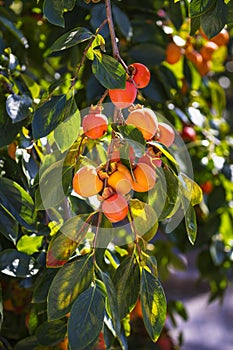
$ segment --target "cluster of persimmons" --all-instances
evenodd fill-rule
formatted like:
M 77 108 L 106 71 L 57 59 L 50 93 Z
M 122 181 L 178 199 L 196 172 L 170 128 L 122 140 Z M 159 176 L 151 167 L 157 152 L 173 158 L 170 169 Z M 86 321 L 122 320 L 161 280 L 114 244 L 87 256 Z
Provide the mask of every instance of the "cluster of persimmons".
M 136 160 L 133 145 L 129 146 L 128 159 L 129 167 L 122 163 L 121 158 L 121 147 L 125 147 L 124 142 L 119 136 L 115 135 L 111 140 L 108 150 L 107 162 L 96 167 L 92 165 L 87 165 L 80 167 L 73 177 L 73 189 L 79 195 L 85 198 L 97 195 L 101 204 L 100 209 L 109 220 L 110 222 L 115 223 L 121 221 L 127 216 L 129 208 L 128 203 L 132 192 L 146 192 L 152 189 L 156 182 L 156 167 L 161 166 L 161 160 L 159 152 L 155 153 L 152 146 L 147 147 L 144 153 L 140 158 Z M 137 63 L 130 66 L 133 78 L 126 81 L 126 89 L 115 89 L 109 91 L 109 96 L 113 104 L 120 109 L 130 107 L 128 116 L 125 120 L 122 115 L 121 125 L 130 125 L 138 129 L 147 143 L 147 141 L 155 140 L 168 147 L 173 144 L 175 137 L 175 133 L 172 127 L 168 123 L 159 122 L 154 111 L 141 105 L 132 105 L 137 96 L 137 88 L 141 88 L 147 85 L 150 79 L 150 74 L 148 68 L 141 64 Z M 108 131 L 109 123 L 107 116 L 102 113 L 103 107 L 98 105 L 90 108 L 89 113 L 85 115 L 82 121 L 82 126 L 85 137 L 92 139 L 99 139 Z
M 197 37 L 202 39 L 197 41 L 194 37 L 190 38 L 189 36 L 184 47 L 177 45 L 173 40 L 168 44 L 166 50 L 166 61 L 170 64 L 175 64 L 180 60 L 183 55 L 185 55 L 187 59 L 193 63 L 200 74 L 204 76 L 210 71 L 211 67 L 211 62 L 214 54 L 219 48 L 227 45 L 229 41 L 229 33 L 224 27 L 217 35 L 210 39 L 206 36 L 203 30 L 200 30 Z

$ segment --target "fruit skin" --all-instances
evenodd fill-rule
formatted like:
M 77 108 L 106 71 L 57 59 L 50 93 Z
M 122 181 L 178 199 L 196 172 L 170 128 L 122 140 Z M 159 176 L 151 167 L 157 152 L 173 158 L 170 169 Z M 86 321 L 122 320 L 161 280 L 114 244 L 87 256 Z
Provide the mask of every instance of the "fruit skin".
M 202 46 L 200 50 L 200 54 L 202 55 L 203 59 L 207 61 L 212 59 L 212 56 L 214 52 L 218 49 L 218 45 L 213 42 L 209 41 L 207 42 Z
M 138 108 L 131 111 L 127 118 L 126 123 L 128 125 L 133 125 L 139 129 L 142 133 L 145 140 L 149 140 L 154 136 L 157 131 L 158 127 L 158 120 L 155 114 L 151 109 L 142 107 L 144 108 Z
M 90 165 L 88 165 L 79 169 L 76 173 L 73 178 L 73 188 L 76 193 L 83 197 L 89 197 L 95 195 L 102 190 L 103 186 L 103 181 L 99 178 L 95 167 Z
M 133 79 L 136 84 L 138 88 L 144 88 L 149 84 L 150 80 L 150 72 L 148 68 L 144 65 L 140 63 L 132 63 L 129 68 L 133 67 L 135 71 L 135 73 L 133 73 Z
M 150 154 L 150 152 L 148 151 L 140 158 L 139 158 L 138 162 L 141 163 L 145 163 L 150 166 L 154 169 L 156 167 L 161 167 L 162 165 L 162 160 L 157 156 Z
M 103 136 L 107 130 L 108 128 L 108 120 L 106 116 L 104 114 L 100 113 L 90 113 L 86 115 L 85 115 L 82 121 L 82 125 L 84 133 L 86 136 L 92 139 L 97 139 Z
M 209 194 L 212 192 L 213 188 L 214 187 L 212 182 L 209 180 L 208 180 L 199 186 L 201 187 L 201 188 L 203 192 L 204 193 L 208 195 Z
M 133 83 L 126 81 L 126 85 L 125 89 L 110 89 L 109 92 L 109 96 L 113 104 L 117 106 L 119 109 L 126 108 L 132 105 L 134 102 L 136 98 L 137 94 L 137 90 Z
M 156 177 L 154 169 L 149 165 L 145 163 L 138 163 L 133 172 L 134 177 L 135 181 L 133 180 L 132 184 L 133 190 L 137 191 L 138 192 L 146 192 L 153 188 L 156 182 Z
M 102 202 L 102 210 L 104 214 L 109 220 L 110 222 L 115 223 L 121 221 L 127 216 L 128 212 L 128 205 L 127 201 L 121 194 L 115 193 L 113 195 L 106 199 Z
M 196 133 L 194 129 L 192 128 L 194 127 L 188 126 L 184 126 L 184 127 L 181 134 L 182 139 L 186 142 L 191 141 L 195 141 L 196 139 Z
M 158 122 L 159 135 L 157 139 L 157 141 L 163 144 L 167 147 L 170 147 L 173 143 L 175 139 L 175 133 L 172 127 L 166 123 L 160 122 L 159 124 Z
M 177 63 L 180 59 L 182 55 L 181 48 L 174 43 L 175 42 L 171 42 L 167 45 L 165 53 L 166 55 L 166 62 L 170 63 L 168 64 L 173 64 Z
M 223 46 L 228 44 L 229 38 L 229 34 L 228 32 L 224 27 L 217 35 L 210 39 L 211 42 L 213 42 L 219 46 Z
M 112 187 L 116 192 L 122 194 L 122 195 L 126 194 L 130 192 L 132 188 L 132 178 L 130 172 L 127 167 L 120 163 L 119 164 L 118 162 L 116 171 L 115 171 L 109 176 L 108 181 L 108 186 Z

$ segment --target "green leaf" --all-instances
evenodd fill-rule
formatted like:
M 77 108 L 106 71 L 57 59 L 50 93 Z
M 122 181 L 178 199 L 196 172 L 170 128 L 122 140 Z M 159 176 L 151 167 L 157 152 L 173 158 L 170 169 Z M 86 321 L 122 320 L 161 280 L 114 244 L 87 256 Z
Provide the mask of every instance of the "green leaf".
M 150 43 L 141 43 L 139 44 L 134 46 L 129 52 L 129 54 L 135 62 L 139 62 L 147 66 L 148 67 L 155 67 L 153 66 L 158 65 L 161 63 L 165 60 L 165 49 L 158 45 Z
M 33 235 L 29 236 L 25 235 L 20 238 L 20 239 L 17 243 L 17 247 L 18 251 L 23 252 L 29 255 L 31 255 L 40 250 L 42 244 L 43 238 L 43 236 L 39 236 Z
M 118 308 L 116 291 L 115 287 L 111 279 L 107 273 L 103 272 L 101 272 L 101 276 L 106 288 L 107 294 L 107 299 L 108 303 L 107 306 L 107 310 L 112 320 L 113 326 L 115 331 L 118 336 L 120 336 L 121 325 L 120 322 L 119 312 Z
M 76 27 L 59 37 L 52 45 L 45 54 L 45 56 L 47 56 L 53 52 L 57 51 L 61 51 L 67 49 L 85 41 L 90 40 L 94 35 L 90 30 L 84 27 Z
M 190 33 L 191 36 L 194 36 L 197 31 L 200 27 L 200 17 L 193 17 L 192 19 L 191 17 Z
M 90 228 L 91 220 L 89 219 L 93 216 L 93 212 L 92 214 L 80 214 L 67 220 L 60 229 L 60 232 L 71 240 L 74 241 L 78 244 L 82 243 L 81 242 L 84 238 Z
M 0 284 L 0 328 L 1 330 L 3 319 L 3 304 L 2 291 L 2 287 Z
M 216 0 L 191 0 L 189 8 L 190 16 L 191 18 L 195 17 L 200 16 L 210 10 L 210 9 L 216 2 Z
M 29 48 L 29 46 L 28 42 L 26 38 L 20 30 L 16 28 L 15 24 L 6 18 L 1 16 L 0 17 L 0 23 L 16 38 L 25 48 Z
M 126 15 L 119 7 L 113 4 L 112 8 L 112 12 L 114 21 L 122 34 L 123 34 L 126 39 L 129 40 L 132 36 L 133 35 L 132 28 L 129 18 Z
M 139 158 L 143 155 L 145 151 L 145 147 L 146 143 L 144 138 L 140 130 L 135 127 L 136 126 L 130 125 L 120 125 L 116 127 L 116 130 L 120 132 L 122 135 L 133 148 L 134 150 L 135 156 Z
M 0 253 L 0 270 L 2 273 L 10 276 L 26 278 L 24 277 L 30 277 L 36 274 L 38 271 L 36 260 L 32 257 L 22 252 L 20 252 L 14 249 L 6 249 Z
M 227 7 L 223 0 L 219 0 L 215 1 L 215 6 L 211 7 L 211 9 L 203 15 L 202 15 L 200 19 L 200 23 L 205 33 L 208 37 L 209 38 L 211 38 L 218 34 L 224 27 L 227 19 Z
M 54 137 L 58 147 L 59 148 L 61 152 L 63 152 L 69 149 L 73 144 L 78 137 L 79 133 L 80 123 L 81 125 L 80 115 L 80 111 L 78 110 L 74 99 L 72 99 L 72 102 L 66 106 L 67 114 L 70 116 L 63 121 L 58 125 L 54 131 Z
M 140 270 L 139 266 L 134 257 L 126 257 L 121 264 L 117 268 L 113 277 L 113 281 L 115 285 L 117 294 L 117 300 L 120 318 L 122 319 L 132 310 L 136 303 L 138 297 L 140 286 Z
M 149 141 L 148 144 L 155 147 L 175 166 L 175 168 L 179 166 L 176 160 L 169 151 L 166 146 L 159 142 L 155 141 Z M 177 170 L 176 171 L 177 173 Z
M 6 238 L 10 240 L 15 244 L 18 236 L 18 223 L 16 219 L 12 216 L 10 212 L 8 212 L 0 203 L 0 231 Z
M 203 195 L 202 190 L 198 184 L 183 173 L 180 173 L 178 177 L 181 187 L 181 191 L 184 196 L 190 201 L 191 206 L 194 206 L 200 203 L 203 199 Z
M 42 350 L 38 341 L 36 337 L 37 336 L 31 336 L 23 339 L 18 342 L 15 347 L 15 350 Z
M 196 215 L 195 211 L 192 205 L 186 205 L 184 209 L 185 213 L 185 225 L 188 237 L 191 244 L 194 244 L 196 239 L 197 234 L 197 230 Z
M 69 262 L 60 269 L 53 280 L 51 286 L 49 290 L 48 299 L 48 319 L 53 320 L 61 318 L 65 316 L 70 310 L 72 305 L 76 299 L 82 292 L 88 288 L 93 280 L 94 276 L 94 270 L 93 263 L 91 254 L 86 256 L 81 257 L 74 261 Z
M 23 120 L 27 118 L 29 113 L 29 108 L 32 104 L 32 100 L 27 95 L 19 96 L 21 95 L 11 94 L 7 97 L 6 104 L 6 110 L 13 123 L 16 123 Z
M 105 298 L 99 288 L 95 286 L 91 286 L 86 290 L 82 293 L 79 296 L 75 302 L 71 310 L 71 314 L 68 323 L 68 333 L 69 345 L 71 350 L 83 350 L 92 349 L 94 344 L 97 340 L 103 325 L 105 309 Z
M 57 127 L 64 118 L 63 114 L 65 109 L 66 103 L 66 95 L 60 95 L 58 96 L 52 96 L 50 100 L 46 102 L 36 110 L 32 123 L 32 128 L 33 136 L 36 140 L 42 137 L 46 136 Z
M 157 215 L 153 208 L 149 205 L 146 203 L 142 202 L 137 199 L 132 199 L 130 202 L 130 206 L 133 218 L 133 224 L 136 230 L 137 235 L 140 235 L 144 240 L 149 241 L 153 238 L 157 231 L 158 227 L 158 220 Z
M 51 346 L 56 344 L 64 339 L 67 330 L 67 326 L 65 322 L 60 320 L 56 320 L 54 321 L 49 321 L 51 322 L 46 321 L 41 324 L 36 330 L 35 335 L 39 343 L 40 344 L 46 346 Z
M 96 55 L 92 64 L 92 71 L 95 76 L 97 79 L 105 88 L 110 89 L 123 89 L 125 88 L 126 78 L 126 72 L 122 65 L 115 59 L 112 57 L 104 54 L 102 55 Z
M 45 0 L 43 5 L 43 9 L 44 15 L 47 19 L 47 20 L 53 24 L 63 27 L 65 27 L 65 24 L 63 16 L 64 7 L 63 0 Z
M 78 243 L 72 240 L 63 234 L 59 232 L 54 236 L 53 236 L 51 242 L 50 240 L 49 246 L 47 251 L 46 262 L 46 266 L 49 267 L 55 268 L 63 266 L 69 259 L 71 256 L 75 251 L 77 247 Z
M 9 179 L 5 178 L 0 178 L 0 203 L 4 209 L 10 213 L 19 223 L 21 225 L 25 227 L 30 230 L 35 229 L 36 215 L 33 201 L 29 194 L 19 185 L 15 182 Z
M 47 268 L 49 269 L 44 269 L 43 272 L 36 281 L 34 286 L 33 291 L 32 303 L 45 303 L 48 301 L 47 300 L 49 289 L 54 278 L 58 270 L 56 269 L 50 268 L 52 269 Z
M 170 19 L 174 25 L 177 30 L 179 30 L 184 20 L 182 13 L 182 9 L 181 4 L 174 1 L 175 0 L 170 0 L 169 3 L 168 11 L 168 15 Z
M 140 299 L 142 308 L 143 318 L 144 323 L 147 331 L 149 335 L 153 342 L 156 342 L 162 330 L 165 323 L 166 317 L 166 300 L 164 292 L 162 287 L 158 279 L 153 275 L 146 270 L 142 269 L 141 283 L 140 292 Z
M 96 34 L 94 39 L 91 44 L 91 45 L 88 50 L 86 54 L 86 56 L 88 59 L 93 61 L 95 57 L 95 55 L 99 55 L 100 53 L 100 48 L 103 51 L 105 51 L 105 40 L 102 35 L 98 34 Z

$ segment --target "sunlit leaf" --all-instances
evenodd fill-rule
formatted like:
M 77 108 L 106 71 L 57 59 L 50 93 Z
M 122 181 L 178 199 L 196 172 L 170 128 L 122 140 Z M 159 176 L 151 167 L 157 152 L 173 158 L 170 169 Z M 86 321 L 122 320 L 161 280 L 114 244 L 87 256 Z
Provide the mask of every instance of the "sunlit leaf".
M 27 118 L 29 113 L 29 108 L 32 104 L 32 102 L 31 98 L 26 95 L 21 96 L 16 94 L 12 94 L 7 97 L 6 104 L 6 110 L 13 123 L 16 123 L 23 120 Z
M 50 22 L 53 24 L 63 27 L 65 26 L 64 17 L 63 19 L 64 5 L 63 0 L 45 0 L 43 5 L 43 9 L 44 15 L 48 20 Z
M 47 302 L 47 298 L 50 286 L 51 286 L 52 281 L 56 274 L 58 270 L 56 269 L 51 268 L 51 269 L 48 268 L 43 271 L 43 274 L 40 275 L 36 281 L 35 286 L 34 284 L 33 292 L 32 303 L 45 303 Z
M 89 287 L 94 277 L 93 263 L 91 254 L 86 256 L 81 257 L 64 265 L 58 272 L 52 282 L 51 286 L 49 290 L 48 299 L 48 319 L 51 320 L 58 319 L 64 317 L 70 310 L 73 303 L 80 294 Z
M 197 233 L 197 228 L 196 215 L 195 210 L 192 205 L 186 205 L 188 206 L 184 208 L 185 214 L 185 225 L 188 237 L 191 244 L 194 244 L 196 239 Z M 184 199 L 183 200 L 184 202 Z
M 51 242 L 50 240 L 49 246 L 47 251 L 46 262 L 47 267 L 51 267 L 55 268 L 63 266 L 74 252 L 76 249 L 78 244 L 65 235 L 59 232 L 54 236 L 53 236 Z
M 97 340 L 99 336 L 101 330 L 103 326 L 105 307 L 105 298 L 101 290 L 97 286 L 93 285 L 80 294 L 76 300 L 71 310 L 71 314 L 68 323 L 68 333 L 69 345 L 71 350 L 92 349 L 94 344 Z
M 17 250 L 25 253 L 29 255 L 31 255 L 34 253 L 39 251 L 41 247 L 43 239 L 43 236 L 39 236 L 33 235 L 29 236 L 27 235 L 23 235 L 17 243 Z
M 152 341 L 156 342 L 163 328 L 166 318 L 166 300 L 164 292 L 162 287 L 158 279 L 153 275 L 146 270 L 142 269 L 141 283 L 140 292 L 140 299 L 142 308 L 143 318 L 144 323 L 147 331 Z
M 181 191 L 184 196 L 189 200 L 191 205 L 194 206 L 198 204 L 202 201 L 203 197 L 202 191 L 199 185 L 194 181 L 186 175 L 184 173 L 180 173 L 180 174 L 178 177 L 181 187 Z
M 130 202 L 130 206 L 133 218 L 133 223 L 134 227 L 136 230 L 136 234 L 143 237 L 146 241 L 150 241 L 153 238 L 157 231 L 158 227 L 158 219 L 156 213 L 152 207 L 146 203 L 143 202 L 136 199 L 132 199 Z

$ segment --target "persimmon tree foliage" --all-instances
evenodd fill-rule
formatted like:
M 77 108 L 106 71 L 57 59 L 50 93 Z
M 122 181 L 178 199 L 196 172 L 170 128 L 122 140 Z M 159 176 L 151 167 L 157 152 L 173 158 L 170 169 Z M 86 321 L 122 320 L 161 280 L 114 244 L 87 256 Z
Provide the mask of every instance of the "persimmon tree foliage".
M 2 333 L 0 340 L 5 348 L 26 349 L 127 349 L 133 318 L 138 306 L 149 338 L 163 348 L 159 341 L 168 316 L 175 324 L 174 313 L 186 318 L 185 311 L 181 305 L 166 299 L 162 283 L 169 275 L 170 268 L 181 269 L 186 268 L 179 254 L 197 249 L 197 265 L 201 278 L 208 280 L 210 288 L 210 299 L 222 297 L 232 275 L 233 242 L 231 229 L 233 220 L 232 201 L 232 166 L 233 125 L 231 116 L 232 52 L 231 32 L 233 8 L 232 1 L 150 1 L 81 1 L 71 0 L 17 1 L 2 1 L 0 9 L 0 96 L 1 102 L 0 125 L 0 238 L 1 297 L 0 314 Z

